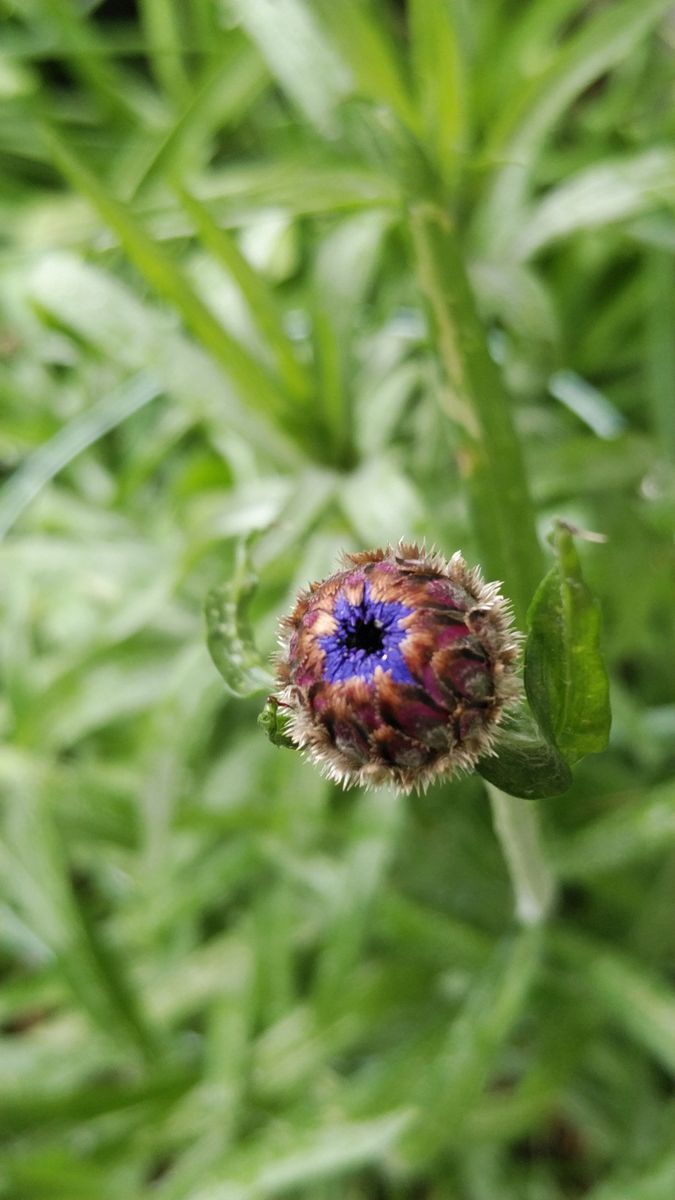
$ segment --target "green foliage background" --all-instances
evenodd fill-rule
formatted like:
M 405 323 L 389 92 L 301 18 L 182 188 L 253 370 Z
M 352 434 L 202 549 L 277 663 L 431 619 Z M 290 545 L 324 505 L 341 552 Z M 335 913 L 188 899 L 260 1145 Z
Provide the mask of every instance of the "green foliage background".
M 0 379 L 2 698 L 0 893 L 0 1197 L 4 1200 L 554 1200 L 670 1200 L 675 1191 L 675 1002 L 672 991 L 675 810 L 670 577 L 675 435 L 673 6 L 665 0 L 453 0 L 189 0 L 139 0 L 138 6 L 58 0 L 0 0 Z M 610 750 L 579 763 L 571 791 L 540 803 L 545 849 L 560 884 L 556 913 L 545 927 L 519 929 L 481 778 L 471 775 L 412 799 L 338 792 L 294 754 L 271 746 L 255 727 L 259 702 L 228 699 L 204 647 L 203 596 L 233 573 L 238 540 L 248 538 L 259 585 L 251 611 L 260 645 L 272 652 L 276 622 L 299 586 L 332 570 L 338 551 L 414 535 L 478 561 L 482 513 L 521 510 L 523 524 L 506 522 L 522 581 L 547 567 L 528 555 L 529 488 L 542 534 L 558 516 L 608 539 L 579 546 L 586 576 L 601 601 L 615 719 Z M 430 295 L 414 215 L 430 203 L 450 218 L 457 271 L 432 256 L 440 296 L 461 326 L 472 300 L 457 283 L 467 269 L 482 321 L 465 346 L 509 393 L 477 390 L 489 442 L 509 404 L 520 440 L 483 467 L 442 334 L 423 314 Z

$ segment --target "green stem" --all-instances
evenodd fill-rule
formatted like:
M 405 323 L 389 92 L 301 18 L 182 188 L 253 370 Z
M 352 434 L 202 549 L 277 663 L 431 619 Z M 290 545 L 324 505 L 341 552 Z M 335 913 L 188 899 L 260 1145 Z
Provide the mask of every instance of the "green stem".
M 496 364 L 490 357 L 455 231 L 445 212 L 430 203 L 417 204 L 411 210 L 411 229 L 417 261 L 419 283 L 426 298 L 437 335 L 439 353 L 450 392 L 444 399 L 460 434 L 459 465 L 467 487 L 472 519 L 484 569 L 489 577 L 501 579 L 512 602 L 521 627 L 530 601 L 543 573 L 542 554 L 537 540 L 533 509 L 529 496 L 522 453 L 512 419 L 510 403 Z
M 510 401 L 497 367 L 490 357 L 455 229 L 444 210 L 430 202 L 418 202 L 411 207 L 410 224 L 419 282 L 430 312 L 447 387 L 446 407 L 459 432 L 458 461 L 467 489 L 473 525 L 483 566 L 489 578 L 499 578 L 512 602 L 518 624 L 523 629 L 528 606 L 543 573 L 543 558 L 537 538 L 533 506 L 529 495 L 522 452 L 512 417 Z M 555 885 L 540 837 L 537 814 L 531 803 L 508 795 L 488 784 L 496 830 L 513 883 L 518 918 L 527 925 L 544 919 L 552 906 Z
M 487 782 L 486 786 L 490 798 L 494 825 L 508 868 L 515 896 L 516 915 L 523 925 L 536 925 L 546 918 L 552 908 L 555 892 L 555 881 L 542 844 L 537 812 L 535 806 L 536 802 L 509 796 Z

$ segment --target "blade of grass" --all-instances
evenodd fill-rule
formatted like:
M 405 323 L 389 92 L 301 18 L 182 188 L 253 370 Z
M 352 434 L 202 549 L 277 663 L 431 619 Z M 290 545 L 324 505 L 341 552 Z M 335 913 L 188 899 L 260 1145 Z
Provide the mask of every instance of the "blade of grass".
M 107 112 L 132 124 L 152 127 L 162 119 L 162 107 L 157 98 L 134 77 L 111 61 L 109 53 L 93 23 L 87 19 L 85 12 L 67 0 L 35 0 L 39 23 L 55 40 L 60 55 L 74 76 L 92 96 L 96 96 Z
M 18 1090 L 5 1092 L 0 1099 L 0 1125 L 5 1135 L 13 1135 L 62 1126 L 78 1126 L 108 1114 L 119 1113 L 129 1108 L 138 1109 L 137 1119 L 148 1119 L 150 1105 L 170 1105 L 182 1096 L 199 1079 L 196 1069 L 174 1069 L 138 1082 L 84 1087 L 76 1090 L 56 1089 L 52 1092 L 45 1091 L 40 1094 Z
M 350 1122 L 335 1122 L 322 1128 L 306 1129 L 304 1115 L 288 1128 L 282 1149 L 271 1139 L 260 1138 L 242 1158 L 241 1164 L 230 1159 L 226 1175 L 216 1176 L 212 1182 L 194 1192 L 191 1200 L 265 1200 L 302 1188 L 315 1188 L 324 1179 L 337 1181 L 344 1174 L 380 1162 L 397 1142 L 412 1117 L 409 1109 L 385 1113 L 376 1119 Z
M 323 21 L 343 59 L 348 65 L 354 80 L 353 92 L 388 106 L 398 119 L 413 132 L 421 134 L 421 123 L 402 65 L 397 59 L 397 53 L 384 19 L 379 17 L 376 8 L 350 0 L 342 0 L 338 6 L 330 0 L 318 0 L 317 6 Z
M 189 91 L 189 83 L 182 54 L 181 32 L 173 0 L 140 0 L 139 6 L 141 23 L 144 33 L 153 74 L 158 85 L 175 104 L 183 103 Z
M 515 251 L 518 258 L 525 259 L 538 253 L 552 243 L 580 231 L 602 227 L 651 210 L 669 200 L 675 204 L 675 153 L 668 147 L 650 149 L 619 161 L 596 164 L 573 176 L 545 194 L 543 198 L 530 212 L 515 240 Z
M 125 420 L 161 395 L 163 390 L 156 381 L 144 374 L 140 374 L 110 395 L 104 397 L 90 409 L 71 421 L 52 438 L 39 447 L 19 468 L 0 492 L 0 541 L 5 536 L 39 492 L 75 457 Z
M 210 138 L 218 131 L 238 124 L 269 82 L 269 72 L 255 50 L 244 43 L 233 54 L 217 56 L 215 63 L 209 60 L 204 72 L 177 118 L 159 139 L 155 138 L 150 149 L 146 149 L 142 165 L 130 187 L 128 180 L 125 193 L 133 198 L 153 182 L 200 161 Z
M 105 187 L 91 172 L 53 128 L 42 126 L 42 133 L 55 164 L 74 189 L 86 197 L 106 224 L 113 230 L 134 266 L 153 288 L 179 312 L 187 327 L 201 344 L 219 363 L 247 403 L 283 424 L 290 420 L 297 424 L 286 397 L 266 372 L 223 328 L 195 292 L 180 269 L 161 251 L 127 208 L 111 196 Z
M 597 873 L 617 871 L 627 864 L 648 860 L 675 843 L 675 785 L 667 783 L 650 792 L 635 803 L 626 803 L 585 826 L 562 841 L 552 850 L 557 869 L 563 878 L 572 879 L 592 878 Z
M 278 208 L 294 216 L 328 214 L 382 207 L 395 208 L 400 200 L 400 188 L 397 180 L 391 174 L 352 162 L 342 165 L 319 159 L 313 163 L 294 155 L 281 156 L 274 160 L 215 170 L 194 191 L 207 205 L 219 224 L 236 225 L 245 222 L 252 213 L 261 209 Z M 180 225 L 176 233 L 181 237 L 186 226 Z
M 321 1020 L 325 1020 L 339 1003 L 341 982 L 353 968 L 367 933 L 370 913 L 375 896 L 395 850 L 403 813 L 400 798 L 386 792 L 364 796 L 353 818 L 350 847 L 343 871 L 341 894 L 337 903 L 337 916 L 326 933 L 325 944 L 317 968 L 313 1002 Z
M 598 438 L 614 439 L 627 428 L 625 419 L 618 409 L 608 400 L 606 396 L 582 377 L 571 371 L 557 371 L 550 377 L 548 389 L 551 395 L 571 411 L 592 430 Z
M 587 1200 L 653 1200 L 670 1200 L 675 1190 L 675 1151 L 669 1150 L 666 1154 L 655 1161 L 642 1166 L 636 1174 L 625 1171 L 615 1172 L 612 1177 L 591 1190 L 587 1195 Z
M 521 1014 L 537 972 L 542 943 L 540 930 L 523 932 L 497 949 L 472 986 L 459 1014 L 451 1024 L 445 1045 L 421 1083 L 419 1101 L 424 1118 L 416 1123 L 405 1139 L 404 1152 L 412 1163 L 420 1164 L 449 1146 L 461 1144 L 464 1126 L 489 1079 L 499 1052 Z
M 220 11 L 213 5 L 212 0 L 192 0 L 189 11 L 189 16 L 193 33 L 193 44 L 199 48 L 204 56 L 208 56 L 214 38 L 218 36 L 221 26 L 219 19 Z
M 564 42 L 543 75 L 528 88 L 521 89 L 515 100 L 500 116 L 488 140 L 488 154 L 507 162 L 497 172 L 480 217 L 480 230 L 485 243 L 496 256 L 510 254 L 511 240 L 524 223 L 524 204 L 534 161 L 545 138 L 567 107 L 598 78 L 629 55 L 634 48 L 670 11 L 673 0 L 646 0 L 638 6 L 631 0 L 624 1 L 592 11 L 578 30 Z
M 647 386 L 652 408 L 654 429 L 664 456 L 671 460 L 675 457 L 675 366 L 675 340 L 672 335 L 675 324 L 675 274 L 672 257 L 659 251 L 652 251 L 649 256 L 647 269 L 649 285 L 645 294 L 647 327 L 646 334 L 646 364 Z
M 254 957 L 247 942 L 242 938 L 235 970 L 231 972 L 208 1011 L 208 1024 L 205 1037 L 204 1072 L 200 1079 L 195 1099 L 204 1108 L 199 1117 L 199 1136 L 190 1140 L 183 1153 L 177 1156 L 165 1178 L 155 1181 L 152 1195 L 158 1200 L 183 1200 L 197 1189 L 222 1160 L 225 1148 L 234 1144 L 249 1085 L 249 1062 L 251 1041 L 256 1012 L 254 993 L 255 971 Z
M 194 225 L 198 236 L 204 246 L 235 280 L 248 304 L 250 315 L 273 354 L 279 374 L 288 392 L 303 402 L 308 399 L 311 383 L 308 373 L 298 361 L 285 330 L 281 314 L 265 281 L 250 265 L 239 249 L 233 237 L 213 220 L 208 209 L 184 187 L 176 182 L 174 189 L 182 206 Z
M 327 134 L 335 131 L 337 108 L 350 89 L 349 73 L 318 25 L 311 7 L 300 0 L 232 0 L 232 6 L 242 26 L 258 48 L 275 78 L 312 127 Z
M 56 958 L 62 975 L 80 1004 L 103 1033 L 147 1061 L 153 1062 L 158 1054 L 155 1032 L 146 1020 L 118 953 L 96 928 L 72 884 L 61 840 L 38 779 L 28 777 L 12 796 L 5 826 L 5 844 L 1 849 L 0 868 L 14 900 L 30 927 Z
M 527 86 L 534 69 L 541 69 L 549 62 L 567 27 L 577 16 L 581 7 L 580 0 L 537 0 L 519 11 L 517 21 L 504 8 L 496 7 L 482 18 L 488 21 L 481 38 L 481 47 L 492 70 L 476 72 L 474 105 L 488 121 L 512 103 L 519 89 Z
M 319 400 L 336 462 L 349 467 L 354 460 L 352 400 L 350 383 L 352 362 L 352 348 L 358 317 L 366 301 L 378 264 L 383 239 L 390 224 L 390 214 L 374 211 L 353 215 L 343 220 L 323 238 L 314 264 L 311 313 L 316 350 L 317 388 Z
M 216 441 L 223 439 L 232 429 L 276 463 L 293 467 L 302 462 L 298 449 L 281 430 L 270 423 L 266 415 L 250 412 L 235 394 L 218 364 L 191 339 L 176 328 L 172 317 L 138 296 L 130 286 L 108 272 L 71 254 L 56 253 L 42 256 L 28 277 L 27 290 L 28 300 L 51 328 L 65 329 L 69 335 L 108 362 L 117 364 L 127 372 L 148 372 L 156 378 L 161 388 L 184 411 L 177 423 L 190 427 L 204 421 Z
M 555 930 L 552 947 L 570 967 L 583 990 L 589 993 L 601 1012 L 632 1039 L 644 1047 L 669 1074 L 675 1075 L 675 999 L 665 983 L 650 973 L 643 963 L 633 960 L 587 938 L 560 930 Z
M 378 935 L 390 941 L 395 946 L 405 945 L 407 954 L 429 959 L 432 963 L 453 961 L 477 967 L 484 964 L 490 950 L 490 939 L 478 929 L 447 914 L 437 912 L 394 891 L 386 890 L 378 898 L 375 916 L 375 924 Z

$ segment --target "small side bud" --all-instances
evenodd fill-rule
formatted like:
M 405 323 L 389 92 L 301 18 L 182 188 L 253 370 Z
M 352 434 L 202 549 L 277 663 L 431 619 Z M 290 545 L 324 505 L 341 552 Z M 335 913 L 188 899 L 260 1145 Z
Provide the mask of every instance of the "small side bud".
M 286 748 L 295 749 L 295 744 L 288 735 L 287 731 L 289 718 L 280 705 L 276 697 L 272 694 L 267 700 L 265 705 L 258 717 L 258 725 L 274 745 Z

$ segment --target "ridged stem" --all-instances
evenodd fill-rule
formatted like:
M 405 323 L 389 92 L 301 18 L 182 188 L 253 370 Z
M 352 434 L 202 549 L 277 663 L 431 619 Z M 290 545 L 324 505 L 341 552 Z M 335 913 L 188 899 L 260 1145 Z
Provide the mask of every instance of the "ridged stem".
M 410 225 L 419 282 L 429 310 L 447 388 L 444 398 L 448 413 L 459 432 L 458 462 L 467 490 L 471 516 L 483 567 L 490 578 L 500 579 L 513 605 L 519 628 L 524 628 L 526 610 L 543 573 L 543 559 L 538 540 L 521 447 L 512 417 L 510 401 L 497 367 L 490 356 L 455 229 L 447 212 L 432 202 L 419 202 L 410 207 Z M 552 905 L 556 887 L 540 836 L 538 815 L 532 802 L 512 797 L 488 784 L 495 828 L 511 876 L 519 921 L 529 925 L 544 920 Z
M 446 382 L 445 406 L 459 433 L 458 465 L 466 487 L 473 525 L 483 567 L 489 578 L 501 580 L 512 602 L 518 624 L 522 628 L 529 603 L 543 574 L 542 553 L 537 539 L 533 507 L 529 495 L 522 452 L 512 417 L 510 400 L 495 362 L 490 356 L 455 230 L 445 211 L 430 203 L 421 203 L 411 208 L 410 223 L 417 262 L 418 280 L 429 307 Z

